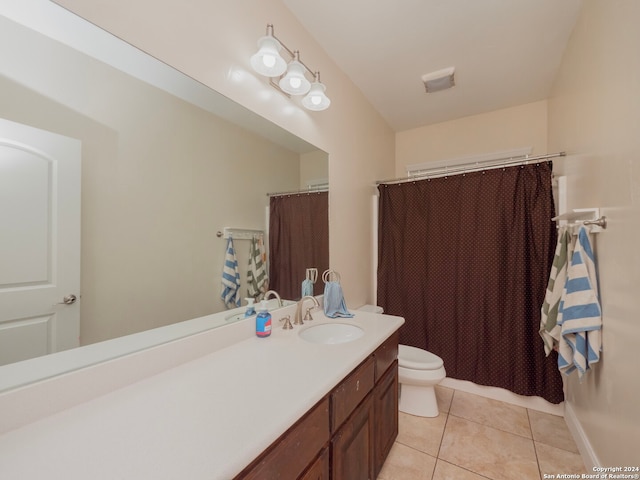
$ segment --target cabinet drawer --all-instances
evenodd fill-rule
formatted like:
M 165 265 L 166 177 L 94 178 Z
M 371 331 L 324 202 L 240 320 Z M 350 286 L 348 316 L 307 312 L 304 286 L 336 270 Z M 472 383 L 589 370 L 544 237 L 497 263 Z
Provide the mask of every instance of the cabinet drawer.
M 326 397 L 319 403 L 270 447 L 267 452 L 241 473 L 235 479 L 253 479 L 257 480 L 280 479 L 289 479 L 298 478 L 328 442 L 330 437 L 329 426 L 329 402 Z
M 397 358 L 398 354 L 399 331 L 396 331 L 375 351 L 374 356 L 376 364 L 375 375 L 375 381 L 377 382 L 384 374 Z
M 331 394 L 331 431 L 334 432 L 347 418 L 372 389 L 374 384 L 374 374 L 375 368 L 374 357 L 370 357 L 358 367 L 339 385 L 335 388 Z

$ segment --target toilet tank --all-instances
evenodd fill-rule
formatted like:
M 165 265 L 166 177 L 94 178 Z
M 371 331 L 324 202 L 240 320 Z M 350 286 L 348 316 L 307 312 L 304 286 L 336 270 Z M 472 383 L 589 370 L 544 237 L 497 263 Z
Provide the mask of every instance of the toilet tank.
M 384 311 L 382 307 L 374 305 L 370 305 L 368 304 L 360 307 L 356 310 L 365 312 L 372 313 L 382 314 Z

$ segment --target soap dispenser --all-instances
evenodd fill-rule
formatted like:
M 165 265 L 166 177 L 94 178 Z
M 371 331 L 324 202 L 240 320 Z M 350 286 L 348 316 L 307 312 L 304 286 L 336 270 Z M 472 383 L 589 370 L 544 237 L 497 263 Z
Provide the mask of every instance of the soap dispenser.
M 271 334 L 272 324 L 271 314 L 268 312 L 267 301 L 262 299 L 256 318 L 256 335 L 259 337 L 267 337 Z
M 245 298 L 247 304 L 244 316 L 246 318 L 255 314 L 256 313 L 254 303 L 254 298 Z

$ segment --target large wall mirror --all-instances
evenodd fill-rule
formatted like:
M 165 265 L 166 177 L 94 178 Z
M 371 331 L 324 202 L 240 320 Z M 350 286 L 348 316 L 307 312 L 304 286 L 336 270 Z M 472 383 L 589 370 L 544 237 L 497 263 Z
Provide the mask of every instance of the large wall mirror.
M 215 235 L 225 227 L 266 230 L 268 193 L 299 190 L 327 179 L 327 154 L 193 80 L 57 6 L 46 1 L 48 12 L 31 11 L 32 15 L 63 22 L 69 38 L 74 27 L 95 38 L 84 44 L 116 52 L 115 61 L 134 69 L 133 75 L 109 64 L 106 54 L 99 59 L 31 27 L 0 11 L 0 119 L 80 141 L 80 290 L 76 304 L 51 307 L 53 312 L 67 307 L 80 310 L 80 345 L 89 345 L 207 315 L 225 309 L 220 293 L 225 241 Z M 248 257 L 248 242 L 236 242 L 239 263 L 243 267 Z M 28 291 L 8 278 L 0 291 Z M 11 304 L 0 301 L 0 330 Z M 5 257 L 19 258 L 20 249 Z

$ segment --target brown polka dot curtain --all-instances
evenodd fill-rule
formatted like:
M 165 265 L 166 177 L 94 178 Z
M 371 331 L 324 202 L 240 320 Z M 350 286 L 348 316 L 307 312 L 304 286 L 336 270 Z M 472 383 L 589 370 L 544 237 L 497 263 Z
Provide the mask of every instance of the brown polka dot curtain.
M 482 385 L 501 387 L 522 395 L 542 397 L 555 404 L 563 400 L 562 380 L 558 371 L 556 352 L 546 358 L 539 333 L 540 310 L 543 303 L 556 241 L 556 229 L 551 219 L 555 214 L 551 182 L 552 162 L 546 162 L 535 165 L 523 165 L 397 184 L 379 185 L 379 235 L 378 302 L 387 313 L 404 317 L 405 323 L 400 331 L 400 343 L 426 349 L 441 357 L 448 376 Z
M 317 268 L 320 275 L 329 268 L 328 203 L 328 192 L 321 192 L 276 196 L 270 197 L 269 238 L 269 288 L 277 291 L 283 299 L 295 300 L 301 298 L 302 282 L 306 279 L 306 268 Z M 314 285 L 314 295 L 321 294 L 325 284 L 320 281 Z

